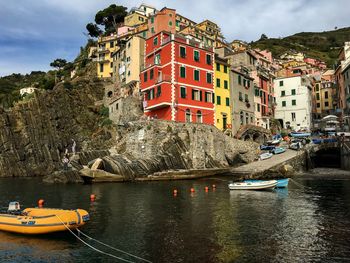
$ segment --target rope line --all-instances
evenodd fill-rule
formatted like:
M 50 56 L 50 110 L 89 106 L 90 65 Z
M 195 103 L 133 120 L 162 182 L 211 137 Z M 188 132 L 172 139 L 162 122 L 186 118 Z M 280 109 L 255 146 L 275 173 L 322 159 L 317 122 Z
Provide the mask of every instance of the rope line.
M 91 237 L 81 231 L 82 230 L 77 229 L 78 233 L 96 242 L 109 248 L 125 254 L 131 257 L 133 257 L 142 261 L 148 262 L 149 263 L 153 263 L 150 261 L 145 259 L 132 254 L 127 252 L 111 246 L 98 240 Z
M 132 263 L 136 263 L 132 261 L 131 261 L 121 258 L 109 253 L 105 252 L 94 247 L 86 242 L 73 232 L 62 220 L 57 214 L 56 216 L 61 222 L 70 233 L 72 234 L 80 241 L 84 244 L 97 252 L 101 253 L 101 254 L 115 258 L 120 260 L 124 262 Z

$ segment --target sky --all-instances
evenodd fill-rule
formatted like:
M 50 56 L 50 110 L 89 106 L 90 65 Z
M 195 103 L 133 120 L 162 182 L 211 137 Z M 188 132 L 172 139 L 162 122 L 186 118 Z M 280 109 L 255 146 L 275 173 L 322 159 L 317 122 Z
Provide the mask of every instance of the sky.
M 115 1 L 102 0 L 0 0 L 0 77 L 14 73 L 29 73 L 35 70 L 41 70 L 45 71 L 50 69 L 49 63 L 58 57 L 71 61 L 78 55 L 81 46 L 85 45 L 87 39 L 85 26 L 88 22 L 93 22 L 96 12 L 107 7 L 111 4 L 123 5 L 129 8 L 140 5 L 143 1 L 131 0 L 121 0 Z M 165 6 L 176 9 L 178 13 L 196 22 L 200 22 L 206 19 L 211 20 L 219 25 L 227 41 L 238 39 L 250 42 L 259 39 L 262 33 L 270 37 L 283 37 L 300 32 L 316 32 L 332 30 L 336 27 L 350 27 L 349 0 L 213 0 L 147 0 L 143 2 L 160 9 Z

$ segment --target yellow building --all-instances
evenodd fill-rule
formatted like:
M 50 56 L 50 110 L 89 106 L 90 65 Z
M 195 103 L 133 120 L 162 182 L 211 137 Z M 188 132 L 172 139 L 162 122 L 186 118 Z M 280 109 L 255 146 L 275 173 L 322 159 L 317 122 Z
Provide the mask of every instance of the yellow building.
M 218 129 L 223 130 L 230 129 L 232 128 L 231 117 L 231 105 L 232 101 L 230 97 L 230 90 L 229 77 L 230 67 L 227 60 L 219 57 L 217 54 L 215 57 L 214 86 L 215 84 L 215 120 L 216 118 L 215 124 Z
M 112 77 L 113 73 L 113 55 L 112 57 L 113 52 L 115 52 L 118 47 L 117 44 L 117 34 L 113 34 L 109 36 L 103 36 L 98 38 L 97 59 L 97 76 L 100 78 L 107 78 Z
M 134 11 L 129 13 L 124 19 L 124 25 L 127 26 L 137 26 L 141 24 L 147 23 L 147 16 L 136 10 Z

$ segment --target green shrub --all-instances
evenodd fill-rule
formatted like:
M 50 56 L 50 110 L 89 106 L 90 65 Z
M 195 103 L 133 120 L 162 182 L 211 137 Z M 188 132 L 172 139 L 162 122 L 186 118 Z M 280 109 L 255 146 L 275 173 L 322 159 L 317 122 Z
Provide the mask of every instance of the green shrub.
M 99 111 L 99 113 L 101 116 L 108 117 L 109 115 L 109 108 L 104 106 L 103 105 Z

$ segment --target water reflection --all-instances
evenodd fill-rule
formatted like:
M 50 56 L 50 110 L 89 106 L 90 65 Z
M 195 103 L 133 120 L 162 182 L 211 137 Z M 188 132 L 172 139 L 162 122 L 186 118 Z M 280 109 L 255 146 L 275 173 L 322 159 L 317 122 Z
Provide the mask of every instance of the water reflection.
M 287 189 L 280 189 L 273 191 L 228 191 L 227 182 L 211 180 L 115 184 L 77 185 L 43 185 L 36 180 L 2 179 L 0 183 L 0 191 L 3 195 L 4 205 L 10 200 L 16 199 L 28 206 L 35 204 L 39 197 L 45 199 L 47 204 L 52 207 L 73 208 L 79 207 L 90 211 L 91 220 L 82 230 L 89 235 L 118 248 L 156 262 L 335 262 L 343 262 L 349 259 L 350 233 L 350 181 L 319 181 L 301 180 L 297 182 L 305 187 L 291 186 Z M 42 262 L 114 262 L 84 246 L 67 233 L 57 236 L 29 237 L 0 233 L 0 262 L 23 262 L 27 261 Z M 216 190 L 204 191 L 204 186 L 217 185 Z M 91 204 L 89 197 L 91 193 L 97 194 L 97 200 Z M 175 198 L 172 192 L 176 187 L 178 194 Z M 190 193 L 191 187 L 195 188 L 195 193 Z

